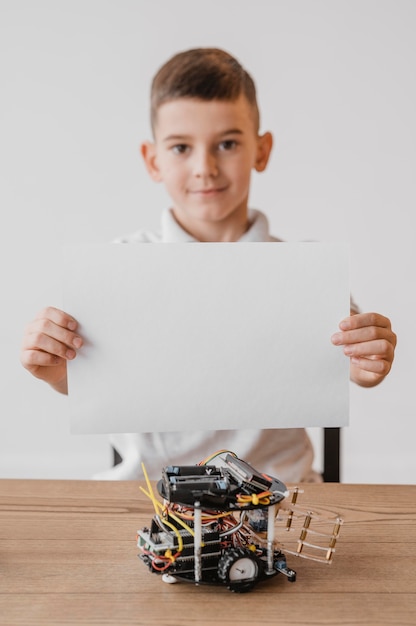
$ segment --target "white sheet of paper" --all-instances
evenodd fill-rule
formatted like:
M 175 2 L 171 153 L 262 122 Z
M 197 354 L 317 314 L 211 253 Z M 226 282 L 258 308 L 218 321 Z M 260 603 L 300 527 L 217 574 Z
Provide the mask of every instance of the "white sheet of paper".
M 340 320 L 349 314 L 348 246 L 343 244 L 289 243 L 187 244 L 100 244 L 67 246 L 64 253 L 64 308 L 80 322 L 80 332 L 86 340 L 76 359 L 68 364 L 71 429 L 72 433 L 102 433 L 286 427 L 347 425 L 349 406 L 349 363 L 341 349 L 333 346 L 329 340 Z

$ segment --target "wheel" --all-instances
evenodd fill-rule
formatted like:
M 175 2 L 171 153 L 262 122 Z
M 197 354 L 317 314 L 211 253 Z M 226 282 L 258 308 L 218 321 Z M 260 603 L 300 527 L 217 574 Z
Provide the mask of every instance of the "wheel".
M 251 590 L 258 581 L 260 572 L 260 563 L 256 556 L 252 551 L 242 548 L 231 548 L 224 553 L 220 559 L 218 565 L 218 575 L 220 580 L 225 583 L 230 590 L 234 592 L 244 593 Z

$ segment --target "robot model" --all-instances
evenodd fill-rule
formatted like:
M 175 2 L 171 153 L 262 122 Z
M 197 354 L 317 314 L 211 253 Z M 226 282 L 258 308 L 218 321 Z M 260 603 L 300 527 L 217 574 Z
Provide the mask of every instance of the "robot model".
M 219 451 L 195 466 L 167 466 L 162 471 L 162 477 L 156 485 L 163 504 L 156 498 L 144 468 L 147 490 L 141 489 L 153 502 L 155 512 L 149 528 L 145 527 L 137 532 L 137 545 L 140 550 L 139 556 L 152 572 L 162 575 L 164 582 L 188 581 L 197 584 L 222 584 L 234 592 L 247 592 L 261 581 L 282 573 L 290 582 L 296 581 L 296 572 L 287 565 L 286 553 L 326 563 L 331 563 L 342 521 L 339 516 L 319 515 L 308 509 L 300 509 L 297 501 L 300 490 L 296 488 L 290 492 L 279 479 L 261 473 L 229 451 Z M 275 530 L 279 522 L 283 522 L 284 530 L 298 532 L 292 549 L 280 550 L 284 546 L 275 539 Z M 316 522 L 318 530 L 311 528 Z

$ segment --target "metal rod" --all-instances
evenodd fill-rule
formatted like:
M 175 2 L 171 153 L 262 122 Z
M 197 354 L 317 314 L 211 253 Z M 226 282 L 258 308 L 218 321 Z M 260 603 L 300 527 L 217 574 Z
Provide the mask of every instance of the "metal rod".
M 267 539 L 267 555 L 268 573 L 272 573 L 274 570 L 274 565 L 273 561 L 274 557 L 274 539 L 275 523 L 276 505 L 271 505 L 268 509 L 268 516 Z
M 194 534 L 195 532 L 194 541 L 194 570 L 195 582 L 197 583 L 201 581 L 202 571 L 201 553 L 202 535 L 201 510 L 199 501 L 194 503 Z

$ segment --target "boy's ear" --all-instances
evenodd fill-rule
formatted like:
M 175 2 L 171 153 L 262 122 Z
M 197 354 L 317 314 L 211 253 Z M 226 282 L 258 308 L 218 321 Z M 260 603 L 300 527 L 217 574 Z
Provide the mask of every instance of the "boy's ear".
M 158 167 L 156 153 L 156 147 L 154 143 L 150 142 L 144 142 L 140 148 L 141 153 L 147 170 L 152 179 L 156 182 L 161 182 L 162 178 Z
M 271 132 L 267 132 L 262 135 L 258 136 L 257 142 L 258 141 L 256 161 L 254 167 L 256 171 L 260 172 L 264 171 L 268 163 L 272 148 L 273 144 L 273 138 Z

